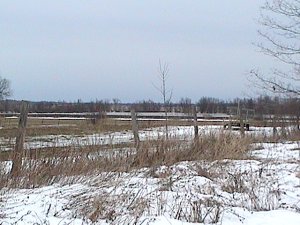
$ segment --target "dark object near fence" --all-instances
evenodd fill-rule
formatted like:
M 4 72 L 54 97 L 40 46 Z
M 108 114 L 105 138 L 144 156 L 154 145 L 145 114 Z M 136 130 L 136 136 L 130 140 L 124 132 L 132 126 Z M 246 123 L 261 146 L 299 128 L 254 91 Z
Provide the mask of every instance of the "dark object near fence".
M 239 122 L 231 121 L 228 123 L 224 124 L 224 129 L 240 130 L 241 128 L 241 123 Z M 250 124 L 248 123 L 244 123 L 243 126 L 246 131 L 249 131 L 250 129 Z

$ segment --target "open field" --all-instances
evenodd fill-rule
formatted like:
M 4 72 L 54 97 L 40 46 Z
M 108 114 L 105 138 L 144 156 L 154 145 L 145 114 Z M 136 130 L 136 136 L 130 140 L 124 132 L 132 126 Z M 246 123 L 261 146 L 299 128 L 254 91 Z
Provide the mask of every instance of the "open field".
M 286 129 L 278 128 L 278 137 L 272 137 L 272 127 L 253 127 L 242 137 L 238 131 L 223 130 L 222 124 L 199 123 L 199 137 L 195 140 L 192 122 L 171 120 L 169 130 L 169 140 L 164 140 L 165 132 L 162 121 L 139 121 L 139 134 L 141 141 L 139 148 L 135 148 L 130 121 L 105 119 L 93 125 L 88 120 L 68 119 L 29 119 L 22 169 L 20 176 L 12 179 L 9 173 L 17 123 L 16 119 L 1 121 L 0 188 L 0 224 L 140 224 L 160 225 L 165 224 L 222 224 L 226 225 L 245 224 L 254 224 L 274 225 L 281 224 L 298 225 L 300 220 L 300 134 L 290 127 Z

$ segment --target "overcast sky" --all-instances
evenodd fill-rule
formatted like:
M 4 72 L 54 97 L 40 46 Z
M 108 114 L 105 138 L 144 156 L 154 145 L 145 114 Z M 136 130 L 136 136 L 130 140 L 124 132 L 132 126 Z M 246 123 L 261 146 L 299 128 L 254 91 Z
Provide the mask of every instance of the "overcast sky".
M 75 101 L 79 99 L 86 101 L 117 98 L 124 102 L 133 102 L 145 99 L 160 101 L 161 96 L 154 86 L 160 86 L 158 67 L 159 59 L 169 65 L 167 87 L 173 90 L 172 101 L 177 101 L 182 97 L 188 97 L 195 101 L 204 96 L 216 97 L 224 99 L 247 96 L 246 74 L 253 68 L 269 66 L 270 59 L 258 52 L 253 43 L 259 41 L 257 20 L 259 16 L 259 8 L 264 0 L 130 0 L 46 0 L 0 0 L 0 75 L 11 80 L 14 99 L 38 100 L 58 100 Z

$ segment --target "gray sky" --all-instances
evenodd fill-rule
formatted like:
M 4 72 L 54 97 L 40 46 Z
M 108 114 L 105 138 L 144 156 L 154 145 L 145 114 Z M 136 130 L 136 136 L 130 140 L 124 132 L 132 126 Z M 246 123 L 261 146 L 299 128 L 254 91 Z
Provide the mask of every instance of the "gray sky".
M 246 73 L 253 68 L 269 66 L 270 60 L 257 51 L 252 43 L 260 41 L 257 33 L 258 25 L 255 20 L 259 17 L 259 8 L 263 2 L 262 0 L 230 0 L 226 1 L 214 0 L 107 0 L 35 0 L 0 0 L 0 75 L 11 80 L 15 99 L 40 100 L 59 100 L 74 101 L 78 99 L 85 101 L 118 98 L 123 102 L 134 102 L 138 100 L 149 99 L 160 101 L 161 97 L 153 84 L 159 86 L 158 60 L 169 63 L 169 77 L 166 85 L 173 90 L 173 102 L 183 97 L 189 97 L 195 101 L 204 96 L 216 97 L 224 99 L 239 97 L 245 97 Z

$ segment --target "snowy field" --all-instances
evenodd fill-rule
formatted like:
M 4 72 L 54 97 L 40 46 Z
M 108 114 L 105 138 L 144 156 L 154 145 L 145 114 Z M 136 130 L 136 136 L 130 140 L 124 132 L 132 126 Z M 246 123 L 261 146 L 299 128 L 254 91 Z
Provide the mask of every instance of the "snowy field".
M 129 130 L 130 131 L 114 132 L 99 133 L 88 135 L 46 135 L 42 136 L 26 137 L 25 144 L 25 149 L 30 149 L 52 147 L 61 147 L 74 146 L 76 147 L 94 145 L 108 145 L 125 143 L 129 143 L 133 141 L 133 133 Z M 169 126 L 169 136 L 177 139 L 184 140 L 193 138 L 194 130 L 193 126 Z M 141 141 L 157 139 L 163 137 L 165 134 L 165 127 L 158 127 L 156 128 L 152 128 L 141 130 L 139 132 L 139 136 Z M 270 136 L 272 133 L 272 128 L 268 127 L 252 127 L 250 132 L 246 132 L 247 135 L 256 136 L 258 135 L 263 136 Z M 224 130 L 222 126 L 214 125 L 208 125 L 206 126 L 199 126 L 199 133 L 202 134 L 213 133 L 217 133 Z M 0 137 L 0 151 L 4 151 L 11 150 L 15 142 L 15 138 L 6 138 Z M 238 133 L 238 130 L 233 132 Z
M 99 224 L 103 225 L 110 224 L 186 225 L 191 224 L 252 225 L 300 225 L 300 142 L 282 142 L 280 143 L 259 143 L 253 144 L 253 150 L 248 153 L 248 158 L 243 160 L 234 160 L 228 159 L 210 162 L 204 161 L 179 162 L 173 165 L 138 169 L 128 172 L 105 172 L 84 176 L 69 177 L 47 186 L 31 189 L 1 188 L 0 193 L 0 224 L 47 224 L 51 225 L 60 224 L 76 224 L 80 225 Z M 76 143 L 86 145 L 93 143 L 103 144 L 131 142 L 133 137 L 130 131 L 105 134 L 98 134 L 87 136 L 51 136 L 28 138 L 26 144 L 27 148 L 57 145 L 66 146 Z M 185 140 L 192 138 L 193 127 L 171 127 L 170 132 L 172 137 Z M 164 134 L 163 128 L 157 128 L 140 131 L 141 140 L 157 139 Z M 272 128 L 254 128 L 246 135 L 271 135 Z M 220 131 L 220 127 L 216 126 L 201 127 L 200 133 Z M 4 170 L 7 164 L 2 164 Z

